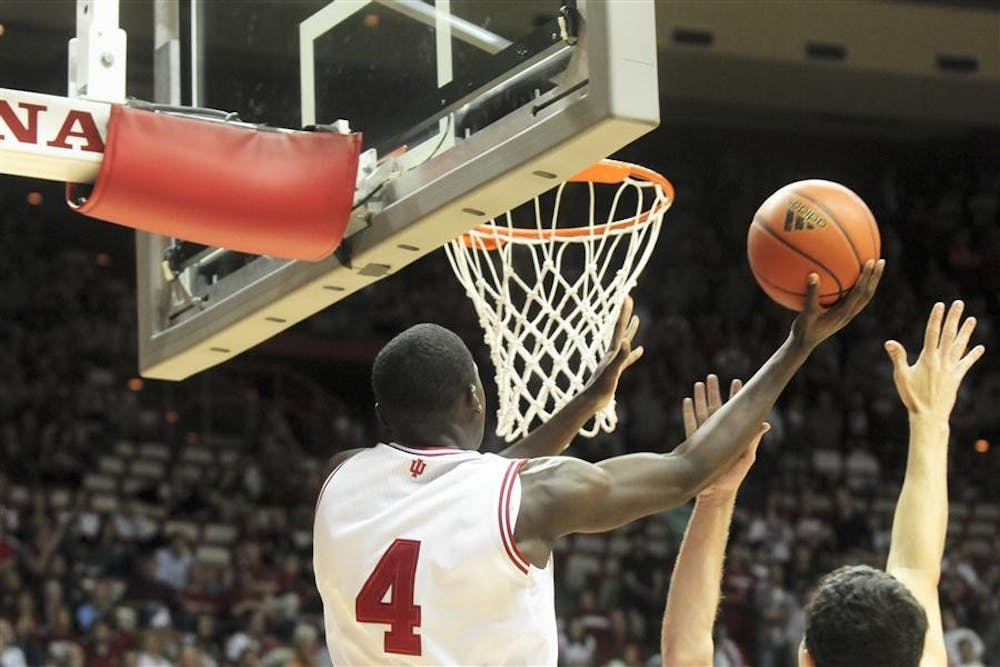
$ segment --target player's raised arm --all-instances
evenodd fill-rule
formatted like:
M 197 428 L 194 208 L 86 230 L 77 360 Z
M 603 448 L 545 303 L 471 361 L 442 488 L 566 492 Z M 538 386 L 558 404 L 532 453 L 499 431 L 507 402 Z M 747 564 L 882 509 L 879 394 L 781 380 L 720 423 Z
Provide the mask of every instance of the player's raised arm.
M 711 482 L 736 460 L 757 430 L 783 389 L 814 348 L 841 329 L 863 309 L 873 296 L 885 262 L 867 262 L 856 286 L 845 299 L 832 308 L 822 309 L 817 294 L 818 276 L 810 274 L 808 308 L 795 320 L 789 337 L 740 392 L 670 454 L 643 453 L 627 455 L 592 464 L 569 458 L 545 459 L 529 462 L 521 471 L 522 501 L 515 537 L 536 555 L 536 564 L 546 562 L 551 545 L 559 536 L 574 532 L 599 532 L 623 525 L 637 518 L 682 504 Z
M 719 603 L 723 561 L 737 490 L 754 462 L 760 439 L 769 427 L 765 422 L 730 469 L 699 494 L 677 557 L 671 580 L 661 632 L 661 657 L 665 667 L 712 665 L 714 649 L 712 632 Z M 717 376 L 709 375 L 705 383 L 695 383 L 693 398 L 685 398 L 682 407 L 685 436 L 689 437 L 722 406 Z M 731 386 L 730 399 L 740 388 L 740 381 L 734 380 Z
M 643 355 L 642 346 L 633 349 L 631 344 L 639 326 L 639 319 L 634 314 L 634 303 L 632 297 L 627 297 L 620 312 L 608 351 L 594 376 L 585 388 L 548 420 L 519 441 L 502 451 L 499 455 L 511 458 L 531 458 L 557 455 L 563 452 L 586 422 L 613 400 L 621 374 Z
M 900 397 L 908 412 L 910 435 L 906 473 L 894 517 L 890 550 L 886 570 L 907 586 L 926 611 L 928 622 L 922 665 L 943 665 L 947 663 L 938 597 L 938 584 L 948 522 L 947 459 L 950 414 L 955 403 L 959 386 L 966 373 L 985 351 L 982 344 L 966 351 L 977 320 L 969 316 L 959 327 L 964 305 L 962 301 L 954 301 L 945 317 L 945 304 L 935 303 L 927 323 L 923 348 L 913 366 L 908 365 L 906 351 L 900 343 L 891 340 L 884 344 L 894 366 L 894 381 Z

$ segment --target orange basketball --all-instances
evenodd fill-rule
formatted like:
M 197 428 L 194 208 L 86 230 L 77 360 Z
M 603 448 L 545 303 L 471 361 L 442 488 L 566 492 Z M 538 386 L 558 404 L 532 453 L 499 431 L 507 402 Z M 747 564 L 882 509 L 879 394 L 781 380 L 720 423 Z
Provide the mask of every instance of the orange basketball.
M 880 257 L 880 235 L 874 216 L 862 199 L 845 186 L 829 181 L 813 179 L 788 184 L 767 198 L 755 214 L 748 235 L 748 253 L 751 270 L 761 288 L 777 303 L 795 311 L 804 310 L 806 302 L 806 285 L 808 274 L 818 273 L 820 304 L 827 306 L 832 305 L 845 295 L 857 281 L 865 262 Z

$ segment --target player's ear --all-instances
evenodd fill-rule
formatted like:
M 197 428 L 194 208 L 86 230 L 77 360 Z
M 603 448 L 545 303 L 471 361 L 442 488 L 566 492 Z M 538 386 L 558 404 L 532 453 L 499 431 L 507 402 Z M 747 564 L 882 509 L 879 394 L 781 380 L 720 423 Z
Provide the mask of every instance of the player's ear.
M 384 417 L 379 403 L 377 401 L 374 406 L 375 413 L 380 426 L 388 428 L 388 425 Z
M 468 396 L 474 413 L 479 414 L 483 412 L 484 408 L 483 402 L 479 395 L 476 383 L 472 383 L 468 385 Z
M 798 667 L 816 667 L 814 660 L 806 647 L 804 638 L 800 643 L 797 654 L 798 660 Z

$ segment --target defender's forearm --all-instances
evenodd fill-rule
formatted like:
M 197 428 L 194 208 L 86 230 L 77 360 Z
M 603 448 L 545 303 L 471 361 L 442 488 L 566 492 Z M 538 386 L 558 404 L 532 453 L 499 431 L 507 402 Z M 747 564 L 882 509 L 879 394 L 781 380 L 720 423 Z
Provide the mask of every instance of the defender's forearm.
M 698 499 L 681 545 L 671 580 L 661 632 L 661 649 L 664 666 L 699 665 L 711 665 L 714 649 L 712 633 L 719 602 L 724 555 L 736 496 L 734 492 Z
M 948 519 L 947 470 L 947 450 L 950 430 L 946 419 L 910 414 L 910 442 L 905 477 L 894 516 L 890 551 L 887 566 L 888 570 L 903 568 L 930 573 L 937 579 L 945 543 Z

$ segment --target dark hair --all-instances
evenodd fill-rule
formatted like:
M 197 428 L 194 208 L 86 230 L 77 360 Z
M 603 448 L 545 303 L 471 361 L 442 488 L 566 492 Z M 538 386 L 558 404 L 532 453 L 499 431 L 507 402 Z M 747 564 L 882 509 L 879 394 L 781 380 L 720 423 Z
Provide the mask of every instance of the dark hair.
M 454 333 L 438 325 L 425 323 L 412 326 L 388 342 L 378 354 L 373 364 L 372 381 L 374 393 L 384 417 L 391 419 L 395 416 L 418 418 L 428 415 L 441 415 L 451 411 L 459 397 L 475 382 L 476 375 L 472 355 L 461 339 Z
M 859 665 L 878 665 L 886 667 L 917 667 L 921 659 L 928 623 L 925 611 L 907 587 L 887 573 L 867 566 L 857 565 L 842 567 L 828 574 L 819 582 L 818 589 L 806 609 L 805 645 L 817 667 L 855 667 Z

